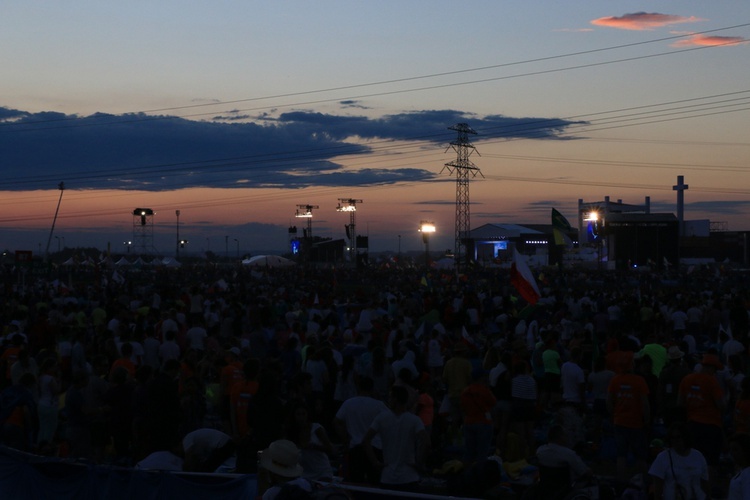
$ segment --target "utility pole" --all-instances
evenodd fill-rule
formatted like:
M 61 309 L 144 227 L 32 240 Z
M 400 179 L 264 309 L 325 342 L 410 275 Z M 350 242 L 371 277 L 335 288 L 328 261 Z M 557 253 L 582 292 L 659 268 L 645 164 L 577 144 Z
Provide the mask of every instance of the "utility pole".
M 45 262 L 49 260 L 49 249 L 58 215 L 61 202 L 63 194 L 65 187 L 64 182 L 60 182 L 58 185 L 58 189 L 60 190 L 60 194 L 50 233 L 47 244 L 45 254 Z
M 465 250 L 466 242 L 471 228 L 470 219 L 469 176 L 474 177 L 478 174 L 484 177 L 478 167 L 473 164 L 469 157 L 476 150 L 469 139 L 469 134 L 478 134 L 467 123 L 460 123 L 447 128 L 457 132 L 457 139 L 450 143 L 450 147 L 456 152 L 457 156 L 456 160 L 445 164 L 444 168 L 452 175 L 455 171 L 456 177 L 456 193 L 455 246 L 454 255 L 456 270 L 460 270 L 467 259 Z
M 175 211 L 176 217 L 176 259 L 179 259 L 179 251 L 181 244 L 180 238 L 179 235 L 179 226 L 180 211 L 179 209 Z

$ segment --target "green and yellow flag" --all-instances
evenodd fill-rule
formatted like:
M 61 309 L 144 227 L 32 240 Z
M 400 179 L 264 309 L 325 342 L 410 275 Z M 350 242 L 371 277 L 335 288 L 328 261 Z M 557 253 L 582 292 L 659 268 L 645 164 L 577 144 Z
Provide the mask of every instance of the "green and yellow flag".
M 551 209 L 551 218 L 553 229 L 554 240 L 556 245 L 567 245 L 570 240 L 566 233 L 571 231 L 571 225 L 567 220 L 560 212 L 553 208 Z

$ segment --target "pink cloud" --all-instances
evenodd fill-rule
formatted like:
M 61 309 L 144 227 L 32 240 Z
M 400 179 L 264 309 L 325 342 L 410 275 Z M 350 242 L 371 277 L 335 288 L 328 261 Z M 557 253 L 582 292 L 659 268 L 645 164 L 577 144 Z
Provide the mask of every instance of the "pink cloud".
M 716 36 L 710 36 L 697 34 L 688 38 L 677 41 L 671 44 L 672 47 L 712 46 L 733 45 L 750 43 L 750 40 L 740 37 Z
M 688 17 L 656 13 L 636 12 L 638 13 L 631 13 L 618 17 L 612 16 L 599 18 L 591 21 L 591 24 L 598 26 L 610 27 L 619 29 L 634 30 L 651 30 L 655 28 L 676 24 L 696 22 L 702 20 L 694 16 Z
M 575 33 L 580 32 L 589 32 L 594 31 L 593 29 L 589 28 L 580 28 L 576 29 L 570 28 L 567 28 L 563 29 L 557 29 L 552 31 L 559 32 L 571 32 Z

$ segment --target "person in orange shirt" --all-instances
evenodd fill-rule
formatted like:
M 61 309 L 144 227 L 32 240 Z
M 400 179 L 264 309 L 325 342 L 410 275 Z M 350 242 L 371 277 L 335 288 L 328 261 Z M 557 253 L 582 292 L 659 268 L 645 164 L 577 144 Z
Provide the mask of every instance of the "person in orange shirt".
M 637 462 L 638 471 L 645 473 L 648 450 L 647 443 L 647 432 L 646 423 L 650 421 L 650 407 L 648 399 L 649 391 L 648 386 L 644 378 L 634 372 L 633 363 L 633 357 L 632 352 L 626 362 L 624 358 L 622 366 L 626 371 L 616 374 L 612 379 L 608 387 L 607 408 L 613 419 L 617 449 L 617 474 L 622 479 L 628 478 L 626 469 L 628 452 L 632 452 Z
M 128 342 L 126 342 L 121 345 L 120 349 L 121 357 L 114 361 L 110 369 L 109 376 L 111 377 L 118 367 L 122 366 L 126 369 L 129 375 L 129 379 L 133 379 L 135 375 L 135 366 L 131 359 L 133 352 L 133 346 Z
M 246 435 L 248 431 L 247 413 L 250 400 L 257 392 L 259 385 L 257 379 L 258 374 L 260 370 L 260 361 L 256 358 L 251 358 L 244 363 L 243 368 L 243 373 L 244 377 L 241 381 L 234 383 L 230 391 L 231 422 L 233 434 L 238 437 L 242 437 Z
M 722 414 L 725 408 L 724 393 L 715 372 L 724 368 L 717 354 L 708 353 L 703 356 L 701 363 L 702 367 L 700 372 L 696 372 L 686 375 L 680 384 L 678 392 L 678 402 L 686 408 L 688 427 L 692 434 L 694 448 L 701 452 L 705 457 L 709 467 L 709 477 L 714 478 L 722 449 L 723 441 Z
M 617 341 L 616 341 L 607 347 L 607 352 L 605 356 L 606 362 L 606 369 L 614 372 L 617 374 L 625 373 L 632 362 L 634 353 L 631 351 L 625 350 L 621 350 Z
M 489 388 L 485 371 L 480 368 L 475 368 L 472 372 L 473 382 L 461 392 L 460 401 L 462 412 L 464 416 L 463 426 L 465 453 L 464 462 L 468 464 L 472 464 L 480 460 L 485 459 L 492 454 L 493 438 L 492 440 L 493 427 L 492 410 L 497 402 L 495 397 Z

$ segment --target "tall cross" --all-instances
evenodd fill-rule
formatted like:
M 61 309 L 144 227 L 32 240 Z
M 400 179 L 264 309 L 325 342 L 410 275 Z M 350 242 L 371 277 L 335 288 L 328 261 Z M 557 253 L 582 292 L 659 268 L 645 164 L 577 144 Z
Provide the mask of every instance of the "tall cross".
M 677 213 L 679 234 L 681 238 L 684 233 L 684 191 L 688 189 L 688 185 L 684 183 L 684 176 L 681 175 L 677 177 L 677 185 L 673 185 L 673 190 L 677 191 Z

